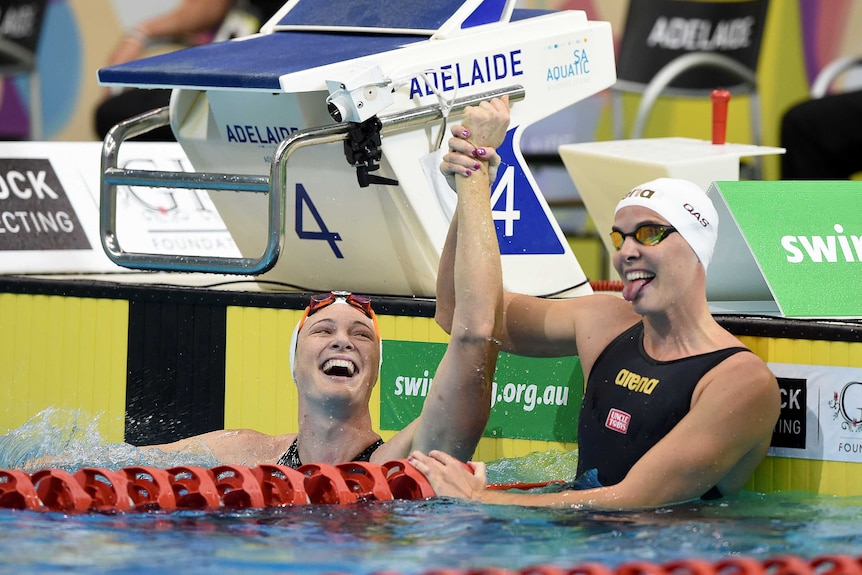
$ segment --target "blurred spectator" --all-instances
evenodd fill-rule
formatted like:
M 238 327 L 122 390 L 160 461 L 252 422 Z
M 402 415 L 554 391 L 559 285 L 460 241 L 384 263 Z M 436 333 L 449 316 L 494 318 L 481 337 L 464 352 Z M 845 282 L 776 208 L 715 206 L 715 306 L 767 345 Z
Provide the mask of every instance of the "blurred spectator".
M 151 46 L 162 43 L 176 43 L 186 46 L 228 39 L 256 32 L 284 4 L 284 0 L 181 0 L 173 10 L 142 23 L 127 32 L 114 49 L 107 62 L 107 66 L 117 65 L 144 57 Z M 94 117 L 96 133 L 101 140 L 113 126 L 126 119 L 169 104 L 171 89 L 129 89 L 116 94 L 107 89 L 105 98 L 97 107 Z M 139 136 L 137 140 L 171 141 L 175 139 L 170 127 L 166 126 Z
M 832 94 L 803 102 L 792 107 L 782 117 L 780 137 L 780 145 L 788 150 L 781 157 L 781 178 L 785 180 L 827 180 L 848 179 L 854 174 L 862 171 L 862 90 Z

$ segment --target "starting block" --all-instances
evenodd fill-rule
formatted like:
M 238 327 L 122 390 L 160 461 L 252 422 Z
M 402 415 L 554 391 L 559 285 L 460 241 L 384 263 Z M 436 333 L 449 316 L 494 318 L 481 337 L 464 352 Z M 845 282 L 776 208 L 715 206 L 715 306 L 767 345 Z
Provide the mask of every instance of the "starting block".
M 407 4 L 354 1 L 291 0 L 253 36 L 196 47 L 99 70 L 100 85 L 173 89 L 170 105 L 118 124 L 104 140 L 102 156 L 100 231 L 104 250 L 113 262 L 130 268 L 254 275 L 266 285 L 283 285 L 313 292 L 344 285 L 369 294 L 433 297 L 438 263 L 455 202 L 453 190 L 440 185 L 428 156 L 440 150 L 463 108 L 508 93 L 512 105 L 510 130 L 500 152 L 503 163 L 490 195 L 502 255 L 505 288 L 534 295 L 567 296 L 590 293 L 589 284 L 518 149 L 521 133 L 529 125 L 612 85 L 616 78 L 610 23 L 589 21 L 583 11 L 514 10 L 514 0 L 425 0 Z M 242 257 L 184 256 L 126 251 L 117 239 L 115 197 L 118 185 L 207 189 Z M 117 168 L 117 154 L 124 141 L 168 123 L 196 172 L 160 172 Z

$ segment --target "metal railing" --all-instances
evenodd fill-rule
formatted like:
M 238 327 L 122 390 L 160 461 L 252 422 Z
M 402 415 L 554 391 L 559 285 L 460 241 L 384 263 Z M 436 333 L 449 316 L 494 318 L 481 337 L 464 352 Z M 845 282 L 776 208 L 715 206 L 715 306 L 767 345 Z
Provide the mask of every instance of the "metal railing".
M 110 129 L 103 143 L 101 163 L 100 230 L 102 246 L 109 259 L 120 266 L 145 270 L 201 272 L 225 274 L 256 275 L 266 272 L 276 264 L 284 242 L 284 213 L 287 197 L 287 164 L 291 155 L 304 147 L 338 142 L 346 139 L 351 125 L 343 123 L 297 131 L 279 143 L 271 164 L 269 176 L 258 176 L 200 172 L 181 172 L 123 169 L 118 167 L 119 150 L 124 141 L 169 124 L 169 107 L 162 107 L 124 121 Z M 117 235 L 117 186 L 142 186 L 158 188 L 198 189 L 268 194 L 267 241 L 264 251 L 259 257 L 235 257 L 204 255 L 182 255 L 130 252 L 123 249 Z M 443 119 L 443 111 L 439 104 L 379 117 L 382 125 L 381 134 L 416 127 Z M 509 87 L 457 99 L 450 108 L 450 113 L 455 113 L 484 100 L 508 95 L 511 103 L 522 100 L 526 93 L 521 85 Z

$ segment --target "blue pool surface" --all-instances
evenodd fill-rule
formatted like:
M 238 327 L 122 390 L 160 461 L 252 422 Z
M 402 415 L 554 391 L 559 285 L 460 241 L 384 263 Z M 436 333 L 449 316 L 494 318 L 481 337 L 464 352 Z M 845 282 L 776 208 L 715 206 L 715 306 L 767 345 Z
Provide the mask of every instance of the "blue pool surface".
M 594 560 L 612 567 L 633 560 L 661 563 L 675 559 L 697 557 L 712 561 L 741 556 L 764 559 L 791 554 L 811 559 L 822 554 L 862 555 L 862 535 L 859 528 L 860 499 L 833 499 L 794 493 L 763 495 L 748 493 L 722 501 L 637 512 L 604 512 L 554 511 L 504 506 L 485 506 L 447 500 L 376 502 L 345 506 L 310 505 L 288 508 L 216 513 L 196 512 L 62 515 L 64 514 L 0 510 L 0 572 L 31 573 L 163 573 L 167 571 L 186 574 L 341 573 L 367 574 L 376 572 L 419 573 L 443 567 L 465 570 L 482 567 L 514 569 L 547 564 L 568 567 Z
M 790 554 L 808 559 L 824 555 L 862 555 L 862 498 L 817 496 L 799 491 L 768 494 L 745 492 L 726 499 L 638 511 L 612 512 L 537 509 L 511 506 L 488 506 L 439 498 L 423 501 L 368 502 L 345 506 L 315 505 L 252 510 L 64 514 L 0 509 L 0 573 L 200 574 L 327 573 L 367 574 L 381 572 L 413 574 L 441 568 L 468 569 L 498 567 L 514 570 L 541 565 L 568 567 L 595 561 L 612 568 L 633 560 L 659 563 L 695 557 L 714 562 L 733 557 L 750 557 L 761 561 Z M 138 450 L 129 446 L 101 447 L 89 424 L 67 423 L 58 427 L 55 415 L 31 423 L 0 438 L 0 469 L 13 468 L 35 455 L 65 450 L 75 463 L 88 457 L 90 465 L 122 467 L 137 462 Z M 504 459 L 488 464 L 491 482 L 535 481 L 563 475 L 576 464 L 575 454 L 537 453 L 520 459 Z M 165 467 L 181 462 L 164 460 Z

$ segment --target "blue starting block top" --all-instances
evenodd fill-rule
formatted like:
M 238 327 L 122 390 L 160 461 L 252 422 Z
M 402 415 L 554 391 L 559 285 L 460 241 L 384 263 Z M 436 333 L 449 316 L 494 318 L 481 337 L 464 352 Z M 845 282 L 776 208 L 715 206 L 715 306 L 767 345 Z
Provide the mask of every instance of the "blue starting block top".
M 428 40 L 426 36 L 402 33 L 348 32 L 313 31 L 309 28 L 260 34 L 249 38 L 203 45 L 100 69 L 97 76 L 100 84 L 148 88 L 247 89 L 277 93 L 282 91 L 279 80 L 284 75 L 385 52 Z M 515 10 L 511 15 L 511 22 L 549 13 L 547 10 Z M 394 5 L 409 4 L 413 12 L 421 12 L 422 8 L 414 2 L 407 3 L 395 2 Z M 462 0 L 445 0 L 444 4 L 461 6 Z M 502 5 L 506 0 L 485 0 L 484 6 L 489 2 Z M 289 21 L 290 11 L 281 17 L 280 21 Z M 307 1 L 295 6 L 316 5 Z M 432 5 L 439 0 L 427 0 L 426 4 Z M 343 4 L 352 6 L 354 0 Z M 309 8 L 308 18 L 314 10 Z M 331 4 L 334 0 L 320 4 Z
M 388 31 L 398 33 L 412 33 L 430 36 L 456 15 L 457 11 L 467 3 L 463 0 L 417 0 L 392 2 L 381 0 L 296 0 L 287 12 L 281 15 L 273 30 L 304 29 L 328 29 Z M 506 15 L 507 0 L 482 0 L 463 20 L 461 27 L 466 28 L 501 21 Z
M 200 88 L 249 89 L 282 92 L 278 78 L 287 74 L 396 49 L 407 44 L 425 41 L 423 37 L 391 35 L 351 35 L 316 32 L 279 32 L 240 40 L 220 42 L 182 50 L 100 69 L 98 75 L 99 83 L 152 88 L 168 88 L 183 87 Z

